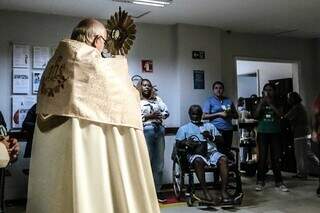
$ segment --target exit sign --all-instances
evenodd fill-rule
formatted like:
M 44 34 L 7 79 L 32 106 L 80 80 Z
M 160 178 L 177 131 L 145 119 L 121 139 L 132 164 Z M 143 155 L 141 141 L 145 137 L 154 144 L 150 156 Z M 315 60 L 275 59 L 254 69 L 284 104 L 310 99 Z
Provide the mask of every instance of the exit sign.
M 192 51 L 192 58 L 195 59 L 205 59 L 205 51 Z

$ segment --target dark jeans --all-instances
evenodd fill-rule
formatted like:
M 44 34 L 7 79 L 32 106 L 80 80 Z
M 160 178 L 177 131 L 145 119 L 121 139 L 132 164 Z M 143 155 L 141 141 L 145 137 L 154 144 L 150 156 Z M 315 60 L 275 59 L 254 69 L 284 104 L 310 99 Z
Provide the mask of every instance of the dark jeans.
M 233 130 L 219 130 L 223 138 L 223 141 L 219 142 L 216 143 L 217 148 L 220 153 L 228 155 L 230 151 L 232 145 L 233 135 Z
M 281 183 L 282 183 L 281 166 L 282 158 L 281 160 L 282 151 L 282 147 L 280 139 L 280 134 L 274 133 L 258 133 L 257 140 L 259 152 L 258 166 L 257 181 L 260 182 L 264 183 L 265 179 L 265 173 L 267 170 L 268 151 L 270 147 L 271 161 L 275 182 L 276 184 Z
M 156 190 L 159 193 L 162 185 L 162 180 L 164 164 L 164 160 L 165 140 L 165 127 L 160 124 L 156 124 L 152 123 L 144 126 L 144 135 L 145 137 L 151 163 L 151 164 Z

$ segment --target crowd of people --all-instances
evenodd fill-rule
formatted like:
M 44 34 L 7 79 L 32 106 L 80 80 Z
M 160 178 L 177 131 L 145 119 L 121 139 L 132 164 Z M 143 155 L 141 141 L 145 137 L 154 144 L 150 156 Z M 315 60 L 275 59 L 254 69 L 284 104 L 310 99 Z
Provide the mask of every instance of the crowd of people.
M 246 111 L 246 117 L 254 118 L 259 122 L 256 130 L 257 134 L 256 140 L 257 142 L 258 157 L 257 172 L 257 180 L 256 191 L 262 191 L 265 186 L 265 181 L 266 171 L 269 170 L 268 160 L 269 156 L 271 160 L 271 165 L 274 175 L 275 184 L 277 188 L 284 192 L 288 192 L 289 190 L 282 180 L 281 171 L 283 160 L 283 143 L 281 135 L 283 130 L 281 124 L 288 122 L 290 131 L 289 131 L 292 136 L 295 153 L 296 167 L 297 173 L 292 177 L 303 180 L 307 178 L 309 172 L 308 169 L 312 163 L 317 170 L 313 173 L 319 173 L 320 169 L 319 159 L 311 148 L 311 142 L 318 142 L 317 133 L 317 120 L 319 104 L 318 98 L 315 99 L 313 107 L 312 118 L 312 122 L 309 122 L 308 115 L 306 108 L 302 103 L 302 99 L 297 92 L 291 92 L 287 94 L 287 100 L 285 100 L 288 106 L 288 110 L 285 110 L 283 105 L 281 105 L 273 84 L 269 83 L 264 85 L 261 99 L 255 102 L 252 113 Z M 240 113 L 244 112 L 243 105 L 243 100 L 242 96 L 238 101 L 238 109 Z M 244 146 L 242 154 L 242 159 L 247 159 L 247 151 Z M 319 180 L 319 186 L 316 192 L 319 197 L 320 195 L 320 178 Z
M 92 19 L 84 19 L 74 29 L 70 38 L 60 42 L 42 77 L 37 103 L 30 111 L 23 126 L 25 131 L 29 132 L 26 157 L 30 157 L 31 143 L 33 143 L 29 183 L 27 213 L 72 212 L 143 212 L 159 212 L 158 202 L 166 202 L 166 197 L 161 192 L 164 165 L 165 135 L 164 121 L 170 115 L 167 106 L 158 95 L 157 91 L 149 79 L 142 79 L 135 88 L 130 81 L 126 62 L 123 57 L 104 59 L 100 56 L 108 36 L 105 27 L 99 21 Z M 276 188 L 284 192 L 290 191 L 283 182 L 281 173 L 282 153 L 280 134 L 280 119 L 287 119 L 290 123 L 294 137 L 297 165 L 297 178 L 306 178 L 308 174 L 306 163 L 309 159 L 320 169 L 319 158 L 310 150 L 310 142 L 307 137 L 311 133 L 313 141 L 318 142 L 320 138 L 320 96 L 315 100 L 312 128 L 309 128 L 307 112 L 298 93 L 293 92 L 288 95 L 288 102 L 292 108 L 284 114 L 277 100 L 274 86 L 268 82 L 263 88 L 262 98 L 257 104 L 252 117 L 258 121 L 257 132 L 258 159 L 256 191 L 264 190 L 269 149 Z M 224 96 L 224 83 L 217 81 L 212 84 L 213 95 L 203 103 L 203 108 L 199 105 L 192 105 L 189 109 L 190 122 L 180 127 L 176 135 L 176 144 L 187 143 L 190 136 L 196 136 L 199 143 L 208 142 L 205 147 L 206 153 L 196 152 L 187 154 L 188 162 L 194 167 L 196 175 L 204 192 L 204 197 L 199 199 L 211 202 L 215 202 L 208 189 L 205 177 L 205 167 L 212 165 L 219 167 L 218 175 L 221 180 L 221 202 L 230 203 L 230 197 L 226 191 L 226 184 L 228 180 L 228 160 L 234 160 L 234 156 L 230 154 L 233 138 L 233 130 L 232 119 L 238 119 L 239 115 L 235 106 L 229 97 Z M 4 144 L 12 161 L 17 158 L 19 147 L 17 141 L 4 135 L 0 140 Z M 320 195 L 320 187 L 316 192 Z
M 285 119 L 289 121 L 294 139 L 295 153 L 297 164 L 297 173 L 294 177 L 302 179 L 307 177 L 308 172 L 307 167 L 308 162 L 312 163 L 318 168 L 320 168 L 319 159 L 311 150 L 308 138 L 310 131 L 306 108 L 302 104 L 301 96 L 296 92 L 289 93 L 287 102 L 290 106 L 289 110 L 285 113 L 278 100 L 274 84 L 268 83 L 264 85 L 261 99 L 254 97 L 255 105 L 251 118 L 257 120 L 256 136 L 258 154 L 257 179 L 256 191 L 262 191 L 265 186 L 266 172 L 269 168 L 268 161 L 270 155 L 271 165 L 274 175 L 275 187 L 284 192 L 290 192 L 283 180 L 281 173 L 283 159 L 283 144 L 281 140 L 281 120 Z M 199 141 L 207 141 L 202 134 L 205 130 L 209 132 L 215 137 L 214 145 L 208 144 L 208 151 L 205 155 L 195 154 L 188 155 L 189 162 L 195 169 L 195 173 L 204 192 L 204 197 L 202 200 L 210 201 L 214 200 L 208 191 L 205 181 L 204 169 L 206 165 L 219 165 L 221 172 L 214 175 L 220 175 L 222 182 L 222 200 L 227 202 L 228 196 L 224 189 L 226 179 L 225 175 L 227 170 L 226 159 L 232 160 L 233 156 L 229 156 L 232 143 L 233 131 L 232 119 L 237 119 L 239 116 L 236 108 L 232 101 L 223 95 L 224 91 L 224 86 L 222 82 L 218 81 L 213 83 L 212 89 L 214 94 L 206 100 L 203 105 L 203 109 L 198 105 L 192 105 L 189 110 L 190 123 L 186 124 L 179 128 L 176 137 L 176 143 L 180 143 L 192 135 L 196 135 Z M 154 114 L 149 112 L 153 107 L 148 102 L 146 105 L 144 92 L 147 89 L 143 89 L 139 92 L 142 94 L 141 99 L 142 115 L 144 123 L 146 141 L 149 147 L 154 143 L 150 139 L 150 129 L 148 134 L 145 130 L 149 128 L 153 129 L 153 137 L 157 138 L 159 134 L 155 132 L 157 125 L 162 124 L 162 120 L 168 116 L 167 109 L 162 101 L 157 107 L 154 107 Z M 313 136 L 312 141 L 318 141 L 316 132 L 319 125 L 317 121 L 319 109 L 314 106 L 314 117 L 315 121 L 312 127 Z M 159 120 L 150 127 L 145 117 L 146 111 L 152 118 L 156 117 Z M 142 88 L 147 86 L 148 90 L 152 91 L 152 85 L 149 79 L 142 79 L 141 84 Z M 163 168 L 163 150 L 158 150 L 158 154 L 161 154 L 162 161 L 158 161 L 156 168 Z M 157 191 L 159 191 L 159 173 L 153 169 L 157 187 Z M 244 99 L 240 98 L 237 105 L 241 115 Z M 164 143 L 163 131 L 161 131 L 161 138 L 160 143 Z M 152 168 L 156 162 L 151 158 Z M 153 103 L 160 98 L 155 96 Z M 150 157 L 155 154 L 149 150 Z M 164 197 L 162 195 L 159 201 L 163 201 Z M 319 187 L 316 192 L 319 196 Z M 148 110 L 145 109 L 148 104 Z

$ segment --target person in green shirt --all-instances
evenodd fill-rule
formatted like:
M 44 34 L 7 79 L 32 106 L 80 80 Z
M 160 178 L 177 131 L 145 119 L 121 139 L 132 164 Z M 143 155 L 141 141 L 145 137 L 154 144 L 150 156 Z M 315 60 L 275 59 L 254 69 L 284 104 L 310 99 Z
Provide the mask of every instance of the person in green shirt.
M 282 179 L 281 170 L 281 154 L 282 150 L 280 138 L 280 134 L 281 130 L 280 125 L 281 113 L 278 106 L 277 106 L 275 94 L 275 88 L 273 84 L 268 83 L 263 86 L 263 96 L 260 102 L 257 107 L 256 111 L 255 116 L 258 121 L 258 125 L 257 130 L 258 134 L 257 139 L 259 154 L 258 163 L 258 167 L 256 191 L 262 191 L 265 185 L 265 172 L 267 168 L 268 151 L 270 147 L 270 149 L 272 168 L 273 170 L 276 188 L 284 192 L 289 192 L 288 188 L 284 184 Z

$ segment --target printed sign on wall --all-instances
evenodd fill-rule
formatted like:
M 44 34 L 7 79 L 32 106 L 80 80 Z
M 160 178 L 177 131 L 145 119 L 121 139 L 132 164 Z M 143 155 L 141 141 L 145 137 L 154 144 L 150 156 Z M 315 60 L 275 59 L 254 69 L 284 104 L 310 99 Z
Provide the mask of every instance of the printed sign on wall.
M 152 73 L 153 71 L 153 61 L 151 60 L 142 60 L 142 70 L 143 72 L 147 72 Z
M 205 85 L 204 72 L 203 70 L 193 70 L 193 75 L 194 85 L 194 89 L 205 89 Z

